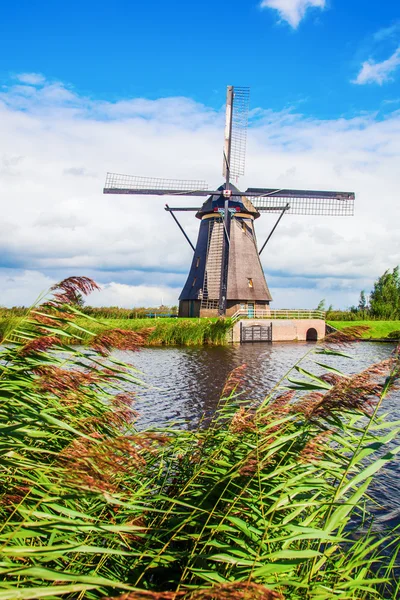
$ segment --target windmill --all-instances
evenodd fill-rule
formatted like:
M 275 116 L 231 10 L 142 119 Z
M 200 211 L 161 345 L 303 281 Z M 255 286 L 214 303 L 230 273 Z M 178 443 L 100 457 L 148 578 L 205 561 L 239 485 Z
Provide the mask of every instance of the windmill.
M 272 299 L 261 265 L 260 256 L 282 218 L 285 214 L 335 216 L 353 216 L 355 193 L 344 192 L 262 188 L 249 188 L 243 192 L 230 182 L 244 174 L 249 102 L 249 88 L 227 86 L 225 131 L 223 157 L 223 175 L 226 182 L 214 191 L 203 181 L 162 179 L 107 173 L 104 194 L 119 194 L 208 197 L 201 207 L 171 207 L 166 203 L 165 208 L 171 215 L 193 250 L 193 259 L 187 280 L 179 299 L 179 316 L 198 316 L 229 315 L 246 306 L 250 314 L 256 309 L 266 309 Z M 279 214 L 276 222 L 259 252 L 253 222 L 264 212 Z M 190 240 L 175 214 L 180 211 L 194 211 L 201 221 L 196 247 Z

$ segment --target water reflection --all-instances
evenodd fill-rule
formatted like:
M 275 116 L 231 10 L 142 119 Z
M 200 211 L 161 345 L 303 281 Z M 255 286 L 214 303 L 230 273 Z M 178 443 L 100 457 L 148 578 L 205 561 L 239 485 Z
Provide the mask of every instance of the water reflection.
M 261 401 L 265 396 L 293 365 L 315 346 L 311 343 L 258 343 L 224 347 L 168 348 L 145 348 L 138 352 L 115 352 L 118 358 L 133 365 L 142 372 L 142 379 L 151 387 L 138 389 L 136 407 L 140 414 L 138 423 L 139 427 L 162 426 L 178 421 L 183 421 L 193 427 L 203 418 L 211 416 L 216 407 L 222 389 L 229 373 L 236 367 L 246 363 L 246 398 Z M 330 364 L 348 374 L 354 373 L 389 356 L 393 349 L 392 344 L 364 343 L 350 345 L 346 351 L 353 359 L 346 359 L 339 357 L 308 357 L 301 365 L 317 374 L 320 368 L 312 362 L 319 359 L 326 364 Z M 386 405 L 396 418 L 400 418 L 400 413 L 396 402 L 388 400 Z

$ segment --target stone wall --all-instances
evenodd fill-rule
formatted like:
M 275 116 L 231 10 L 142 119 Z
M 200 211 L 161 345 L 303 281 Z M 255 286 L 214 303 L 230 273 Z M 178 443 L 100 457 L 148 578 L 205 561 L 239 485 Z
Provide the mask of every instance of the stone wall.
M 254 325 L 268 326 L 272 324 L 272 341 L 307 341 L 307 335 L 315 334 L 315 338 L 319 340 L 325 337 L 325 321 L 318 319 L 255 319 L 244 319 L 236 322 L 233 328 L 232 342 L 240 342 L 240 324 L 242 321 L 244 327 L 250 327 Z

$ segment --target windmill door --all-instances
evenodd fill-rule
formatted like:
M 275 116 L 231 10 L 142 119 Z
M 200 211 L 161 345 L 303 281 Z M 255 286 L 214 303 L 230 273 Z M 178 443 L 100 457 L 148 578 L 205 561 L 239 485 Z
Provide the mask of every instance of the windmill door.
M 248 303 L 248 315 L 247 313 L 248 318 L 254 318 L 254 303 Z

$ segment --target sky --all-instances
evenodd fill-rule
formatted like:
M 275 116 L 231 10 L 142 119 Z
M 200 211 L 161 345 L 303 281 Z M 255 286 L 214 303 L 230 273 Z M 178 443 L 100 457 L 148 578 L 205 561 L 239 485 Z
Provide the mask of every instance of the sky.
M 176 304 L 190 267 L 191 249 L 164 208 L 165 198 L 102 195 L 106 171 L 147 176 L 205 180 L 212 186 L 220 186 L 226 85 L 249 86 L 251 106 L 245 173 L 237 186 L 346 190 L 356 192 L 356 212 L 354 218 L 285 216 L 261 257 L 275 308 L 314 308 L 322 299 L 340 309 L 357 303 L 362 288 L 368 293 L 379 275 L 400 263 L 399 217 L 400 151 L 400 9 L 398 1 L 328 0 L 205 0 L 200 4 L 174 0 L 167 2 L 91 1 L 20 0 L 3 4 L 0 30 L 0 306 L 29 305 L 53 283 L 73 274 L 93 277 L 103 288 L 88 300 L 91 305 L 152 306 Z M 276 217 L 264 214 L 255 224 L 260 244 L 265 239 Z M 180 217 L 193 243 L 196 239 L 199 223 L 190 212 Z M 187 198 L 173 203 L 189 204 Z

